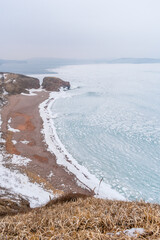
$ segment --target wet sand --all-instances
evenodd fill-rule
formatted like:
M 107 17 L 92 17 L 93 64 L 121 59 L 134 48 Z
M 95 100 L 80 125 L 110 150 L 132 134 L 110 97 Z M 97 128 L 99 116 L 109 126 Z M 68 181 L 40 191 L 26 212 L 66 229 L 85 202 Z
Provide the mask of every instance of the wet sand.
M 23 95 L 19 94 L 19 95 L 8 96 L 8 104 L 4 106 L 1 113 L 2 115 L 2 129 L 3 137 L 6 141 L 5 146 L 6 153 L 20 155 L 27 158 L 31 159 L 27 166 L 23 166 L 23 171 L 25 170 L 31 178 L 38 181 L 39 178 L 43 179 L 51 186 L 56 189 L 66 192 L 78 192 L 88 194 L 94 193 L 86 189 L 84 189 L 77 185 L 76 180 L 76 176 L 68 172 L 64 167 L 60 166 L 56 163 L 56 156 L 47 151 L 47 147 L 45 142 L 44 137 L 41 132 L 43 124 L 39 111 L 39 104 L 46 100 L 49 96 L 48 92 L 43 91 L 41 92 L 36 92 L 37 95 L 31 96 Z M 12 130 L 16 128 L 16 131 Z

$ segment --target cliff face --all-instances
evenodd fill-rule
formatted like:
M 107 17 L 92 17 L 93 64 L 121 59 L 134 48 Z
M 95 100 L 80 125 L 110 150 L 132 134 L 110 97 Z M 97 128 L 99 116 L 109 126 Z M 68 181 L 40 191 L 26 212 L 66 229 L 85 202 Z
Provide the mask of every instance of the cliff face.
M 39 81 L 37 78 L 29 77 L 24 75 L 12 73 L 0 73 L 0 94 L 6 93 L 11 94 L 17 94 L 24 93 L 28 93 L 27 89 L 38 89 L 40 86 Z M 43 79 L 42 88 L 48 91 L 59 91 L 61 87 L 66 89 L 70 89 L 70 83 L 62 80 L 60 78 L 50 77 L 46 77 Z
M 63 88 L 70 89 L 70 83 L 62 80 L 60 78 L 50 77 L 46 77 L 43 79 L 42 88 L 47 90 L 48 91 L 59 91 L 61 87 Z
M 27 89 L 32 89 L 32 88 L 36 89 L 40 87 L 39 81 L 37 78 L 29 77 L 24 75 L 11 73 L 0 73 L 0 91 L 1 95 L 5 90 L 8 94 L 15 94 L 26 93 L 28 92 Z
M 39 79 L 32 77 L 27 76 L 20 74 L 10 73 L 4 72 L 0 72 L 0 107 L 2 107 L 6 102 L 7 101 L 5 95 L 12 95 L 24 93 L 29 93 L 28 89 L 36 89 L 40 88 L 40 86 Z M 62 88 L 66 89 L 70 89 L 70 83 L 62 80 L 60 78 L 50 77 L 46 77 L 43 79 L 42 88 L 45 89 L 47 91 L 59 91 L 61 87 Z

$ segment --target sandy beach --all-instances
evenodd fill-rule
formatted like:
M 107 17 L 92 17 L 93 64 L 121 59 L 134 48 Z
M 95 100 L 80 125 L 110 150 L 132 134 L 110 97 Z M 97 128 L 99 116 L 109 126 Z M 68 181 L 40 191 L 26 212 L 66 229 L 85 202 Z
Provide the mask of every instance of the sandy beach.
M 13 155 L 13 154 L 22 156 L 27 158 L 31 160 L 26 166 L 19 166 L 19 170 L 26 173 L 30 179 L 34 182 L 39 182 L 43 183 L 46 188 L 52 189 L 54 193 L 61 194 L 64 192 L 78 192 L 88 194 L 94 193 L 77 185 L 76 176 L 68 171 L 63 166 L 59 166 L 56 161 L 56 156 L 47 150 L 47 146 L 43 135 L 41 132 L 43 126 L 43 122 L 40 116 L 39 109 L 39 105 L 49 97 L 49 93 L 45 91 L 36 92 L 36 93 L 36 95 L 24 95 L 20 94 L 16 95 L 8 96 L 8 104 L 4 106 L 1 112 L 2 126 L 1 125 L 2 136 L 5 140 L 5 150 L 8 154 Z

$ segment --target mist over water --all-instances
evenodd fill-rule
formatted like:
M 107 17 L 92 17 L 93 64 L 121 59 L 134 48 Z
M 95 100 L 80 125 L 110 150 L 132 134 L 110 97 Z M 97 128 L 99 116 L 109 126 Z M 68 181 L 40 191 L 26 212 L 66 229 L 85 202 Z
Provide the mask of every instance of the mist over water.
M 55 76 L 71 82 L 72 89 L 66 92 L 65 97 L 57 99 L 52 108 L 55 115 L 54 123 L 60 139 L 68 151 L 78 162 L 84 166 L 100 180 L 103 176 L 103 181 L 109 184 L 113 188 L 130 200 L 142 199 L 152 202 L 160 202 L 160 105 L 160 64 L 97 64 L 93 65 L 86 65 L 68 66 L 52 70 L 59 73 Z

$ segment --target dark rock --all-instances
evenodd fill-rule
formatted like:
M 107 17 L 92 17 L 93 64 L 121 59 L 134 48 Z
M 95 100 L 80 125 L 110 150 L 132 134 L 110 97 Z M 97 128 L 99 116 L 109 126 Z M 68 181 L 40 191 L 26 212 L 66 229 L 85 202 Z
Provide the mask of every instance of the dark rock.
M 37 78 L 29 77 L 24 75 L 11 73 L 1 73 L 0 80 L 0 92 L 3 89 L 10 94 L 17 94 L 24 93 L 28 93 L 27 89 L 32 89 L 32 88 L 36 89 L 40 87 L 39 80 Z
M 70 89 L 70 83 L 62 80 L 60 78 L 52 77 L 46 77 L 43 79 L 42 88 L 47 90 L 48 91 L 59 91 L 60 89 L 61 88 Z

